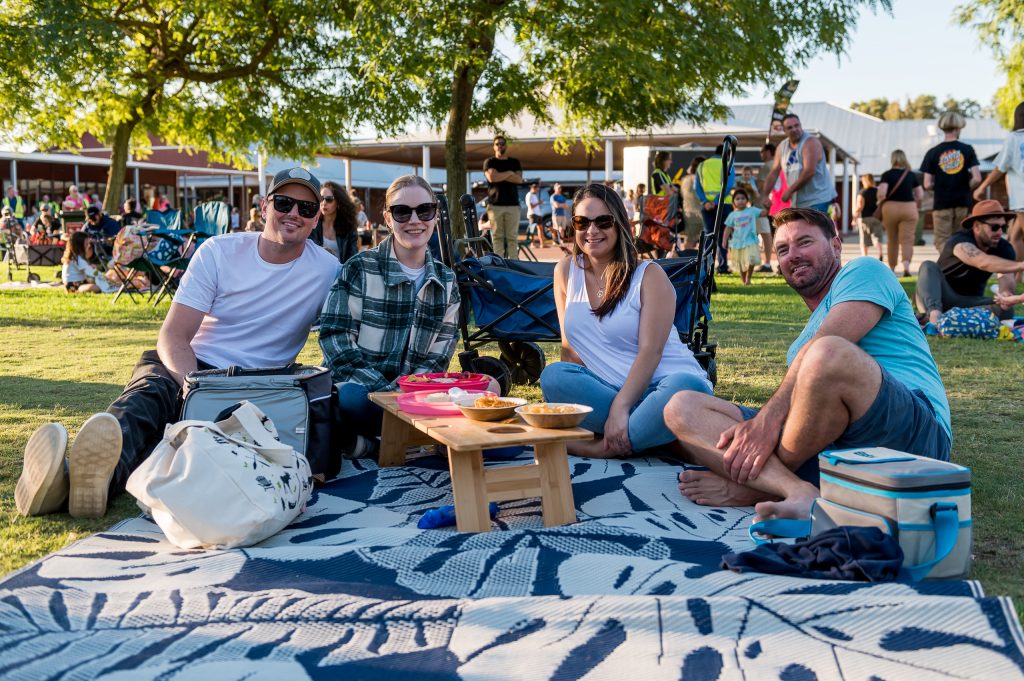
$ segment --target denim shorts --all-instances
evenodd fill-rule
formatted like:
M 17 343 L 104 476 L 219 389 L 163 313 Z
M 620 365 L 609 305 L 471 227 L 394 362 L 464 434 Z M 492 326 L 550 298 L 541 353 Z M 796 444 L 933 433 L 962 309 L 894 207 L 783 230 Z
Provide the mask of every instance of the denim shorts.
M 879 446 L 949 462 L 951 449 L 951 440 L 939 421 L 931 404 L 921 390 L 908 388 L 880 366 L 882 377 L 880 388 L 875 400 L 863 416 L 849 425 L 846 431 L 825 449 L 844 449 Z M 802 479 L 819 486 L 818 456 L 813 456 L 794 472 Z M 737 405 L 744 420 L 748 420 L 758 413 L 758 409 Z

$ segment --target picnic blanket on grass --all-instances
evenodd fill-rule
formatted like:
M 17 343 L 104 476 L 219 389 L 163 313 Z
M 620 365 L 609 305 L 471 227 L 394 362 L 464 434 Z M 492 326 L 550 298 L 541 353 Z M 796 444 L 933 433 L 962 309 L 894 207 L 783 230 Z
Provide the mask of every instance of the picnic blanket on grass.
M 750 509 L 700 508 L 680 496 L 674 479 L 679 466 L 658 459 L 596 460 L 570 458 L 579 523 L 544 529 L 538 499 L 502 503 L 493 532 L 461 535 L 452 528 L 417 530 L 416 521 L 425 510 L 452 502 L 446 460 L 427 455 L 399 468 L 378 469 L 372 461 L 346 462 L 341 478 L 318 491 L 306 513 L 285 531 L 254 548 L 224 551 L 181 550 L 167 543 L 156 526 L 144 518 L 130 519 L 43 559 L 0 582 L 0 679 L 397 679 L 569 679 L 778 680 L 1024 679 L 1024 642 L 1010 599 L 985 597 L 976 582 L 858 583 L 732 573 L 718 568 L 723 553 L 749 548 Z

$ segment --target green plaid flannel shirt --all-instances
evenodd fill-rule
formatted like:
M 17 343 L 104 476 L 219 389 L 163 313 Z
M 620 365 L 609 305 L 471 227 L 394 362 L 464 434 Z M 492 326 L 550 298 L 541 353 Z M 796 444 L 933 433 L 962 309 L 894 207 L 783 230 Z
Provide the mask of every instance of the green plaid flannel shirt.
M 414 285 L 404 273 L 392 251 L 392 239 L 388 238 L 375 249 L 363 251 L 346 261 L 341 274 L 328 295 L 321 314 L 319 341 L 326 364 L 336 382 L 355 382 L 372 391 L 396 390 L 398 377 L 409 374 L 447 371 L 457 339 L 457 323 L 460 301 L 458 286 L 453 272 L 428 254 L 425 262 L 426 277 L 418 293 L 413 290 Z

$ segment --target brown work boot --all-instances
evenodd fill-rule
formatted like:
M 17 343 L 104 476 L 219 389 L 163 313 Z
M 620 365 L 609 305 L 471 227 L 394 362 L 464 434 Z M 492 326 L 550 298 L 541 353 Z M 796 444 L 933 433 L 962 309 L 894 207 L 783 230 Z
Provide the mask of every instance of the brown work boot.
M 69 457 L 69 512 L 71 516 L 84 518 L 101 517 L 106 513 L 109 483 L 121 455 L 122 437 L 120 424 L 113 415 L 104 412 L 95 414 L 84 423 L 71 446 Z
M 68 480 L 65 470 L 65 453 L 68 441 L 68 435 L 66 429 L 58 423 L 48 423 L 37 429 L 29 439 L 25 448 L 23 470 L 15 488 L 15 500 L 18 513 L 27 516 L 41 515 L 59 511 L 68 494 Z

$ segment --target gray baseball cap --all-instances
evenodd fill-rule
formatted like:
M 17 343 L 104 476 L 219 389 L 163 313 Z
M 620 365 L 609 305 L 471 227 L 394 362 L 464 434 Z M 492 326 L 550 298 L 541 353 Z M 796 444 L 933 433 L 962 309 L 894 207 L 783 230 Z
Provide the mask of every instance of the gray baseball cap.
M 312 191 L 315 196 L 319 199 L 321 184 L 319 180 L 308 171 L 300 167 L 295 167 L 282 170 L 276 174 L 270 186 L 267 190 L 267 196 L 273 195 L 279 188 L 287 184 L 299 184 L 308 188 Z

